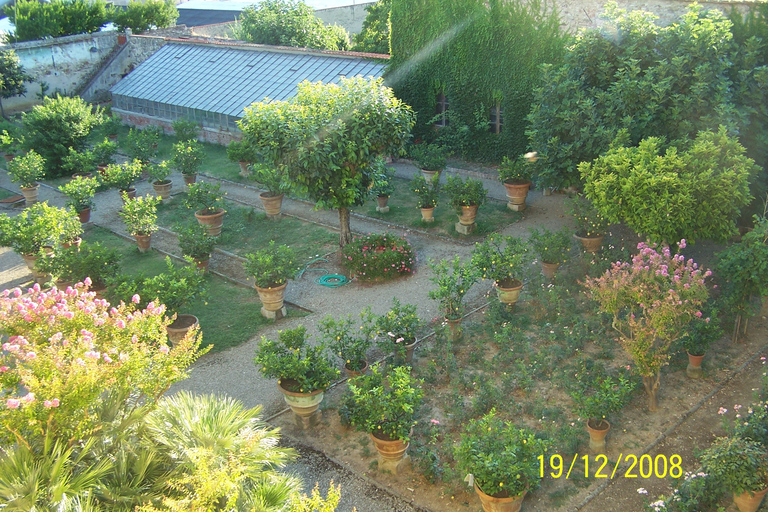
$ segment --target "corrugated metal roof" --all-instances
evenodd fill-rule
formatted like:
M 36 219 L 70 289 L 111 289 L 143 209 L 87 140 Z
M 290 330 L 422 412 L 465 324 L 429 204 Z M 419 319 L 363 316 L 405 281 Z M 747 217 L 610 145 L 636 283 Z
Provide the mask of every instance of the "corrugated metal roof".
M 302 53 L 293 53 L 264 50 L 249 50 L 188 44 L 168 43 L 114 86 L 111 90 L 113 96 L 123 96 L 234 116 L 242 117 L 244 107 L 267 98 L 274 100 L 286 100 L 296 94 L 298 83 L 305 80 L 335 83 L 342 76 L 382 76 L 384 64 L 356 57 Z

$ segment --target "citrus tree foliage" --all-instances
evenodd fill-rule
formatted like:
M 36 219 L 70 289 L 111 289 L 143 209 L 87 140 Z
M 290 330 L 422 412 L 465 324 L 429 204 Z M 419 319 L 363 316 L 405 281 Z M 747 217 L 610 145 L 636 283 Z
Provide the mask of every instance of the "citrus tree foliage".
M 124 32 L 126 28 L 130 28 L 133 33 L 139 34 L 151 29 L 163 28 L 174 26 L 179 14 L 174 2 L 171 0 L 149 0 L 143 1 L 131 0 L 125 10 L 117 10 L 114 17 L 114 22 L 120 32 Z
M 62 165 L 69 152 L 70 147 L 80 152 L 85 146 L 86 138 L 94 127 L 101 123 L 101 111 L 93 111 L 92 106 L 78 97 L 71 97 L 58 96 L 44 98 L 42 105 L 37 105 L 23 117 L 25 137 L 24 142 L 26 149 L 33 149 L 45 158 L 45 169 L 47 177 L 55 177 L 63 175 L 64 171 Z
M 235 31 L 235 37 L 252 43 L 332 50 L 347 50 L 349 46 L 349 35 L 343 28 L 336 25 L 327 26 L 314 14 L 314 10 L 302 1 L 298 0 L 263 0 L 256 4 L 245 8 L 239 17 L 239 24 Z
M 593 160 L 608 149 L 620 130 L 626 130 L 629 145 L 636 145 L 646 137 L 662 137 L 670 146 L 679 139 L 696 137 L 697 132 L 725 125 L 731 134 L 745 133 L 744 127 L 760 128 L 765 119 L 765 88 L 768 71 L 762 66 L 765 62 L 757 48 L 763 45 L 752 38 L 741 46 L 734 43 L 731 30 L 733 24 L 717 10 L 706 11 L 694 3 L 677 23 L 664 27 L 656 26 L 654 14 L 637 11 L 627 13 L 612 2 L 606 6 L 607 30 L 583 32 L 569 49 L 562 66 L 544 66 L 543 84 L 535 92 L 528 133 L 531 146 L 542 156 L 538 179 L 540 185 L 562 188 L 579 183 L 578 163 Z
M 342 247 L 351 241 L 349 218 L 349 207 L 365 202 L 374 169 L 372 165 L 379 155 L 399 153 L 408 138 L 414 123 L 413 112 L 380 80 L 357 78 L 341 78 L 338 84 L 311 83 L 306 81 L 299 84 L 297 95 L 287 101 L 261 102 L 246 108 L 244 118 L 238 123 L 244 134 L 243 140 L 265 163 L 286 172 L 296 185 L 299 193 L 305 194 L 316 202 L 316 207 L 338 209 L 341 229 L 340 243 Z
M 665 146 L 662 139 L 651 137 L 642 140 L 637 147 L 622 147 L 617 144 L 591 163 L 583 161 L 578 168 L 585 183 L 584 188 L 586 195 L 602 215 L 614 223 L 622 222 L 651 241 L 671 243 L 681 239 L 693 240 L 706 239 L 725 241 L 736 232 L 736 221 L 742 208 L 751 202 L 749 183 L 759 170 L 753 160 L 745 156 L 745 148 L 733 137 L 729 136 L 724 126 L 716 133 L 704 130 L 692 141 L 682 141 L 675 146 Z M 623 139 L 627 139 L 626 131 L 622 131 Z
M 516 157 L 526 151 L 526 115 L 530 109 L 533 89 L 539 84 L 540 76 L 539 66 L 543 63 L 560 64 L 569 37 L 560 28 L 560 19 L 554 4 L 543 0 L 392 0 L 391 17 L 391 57 L 388 78 L 398 97 L 413 107 L 418 114 L 414 136 L 431 141 L 439 134 L 442 143 L 470 158 L 499 161 L 502 156 Z M 438 93 L 444 93 L 448 99 L 449 125 L 435 132 L 433 121 Z M 500 134 L 490 133 L 490 109 L 498 105 L 502 109 L 503 126 Z
M 15 26 L 14 34 L 8 36 L 8 41 L 27 41 L 41 39 L 48 37 L 57 37 L 98 31 L 111 20 L 112 14 L 104 0 L 53 0 L 49 3 L 45 3 L 34 0 L 18 0 L 15 5 L 11 4 L 5 7 L 4 11 L 6 15 Z
M 31 77 L 27 75 L 16 54 L 13 50 L 0 50 L 0 115 L 5 116 L 1 100 L 25 94 L 26 90 L 25 81 L 30 81 Z
M 390 15 L 392 0 L 378 0 L 377 2 L 366 7 L 367 15 L 363 23 L 362 29 L 360 33 L 354 35 L 354 44 L 351 49 L 352 51 L 389 54 L 390 48 Z

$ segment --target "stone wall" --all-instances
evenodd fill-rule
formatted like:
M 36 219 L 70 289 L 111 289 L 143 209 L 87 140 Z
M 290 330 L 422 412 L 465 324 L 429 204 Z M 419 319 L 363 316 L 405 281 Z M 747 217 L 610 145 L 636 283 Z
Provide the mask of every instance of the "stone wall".
M 367 15 L 365 8 L 376 2 L 366 2 L 347 6 L 315 10 L 315 15 L 328 25 L 339 25 L 346 29 L 351 34 L 355 34 L 360 32 L 364 21 Z
M 120 115 L 124 124 L 142 129 L 148 126 L 158 126 L 167 134 L 173 134 L 172 123 L 168 120 L 127 111 L 121 109 L 113 108 L 112 111 Z M 240 132 L 233 132 L 226 129 L 216 129 L 208 127 L 199 127 L 200 129 L 198 140 L 215 144 L 226 145 L 234 140 L 238 140 L 242 137 Z

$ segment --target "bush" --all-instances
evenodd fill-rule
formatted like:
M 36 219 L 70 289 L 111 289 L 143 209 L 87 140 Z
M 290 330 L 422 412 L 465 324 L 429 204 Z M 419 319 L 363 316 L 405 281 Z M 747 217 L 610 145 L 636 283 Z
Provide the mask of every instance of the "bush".
M 169 0 L 147 0 L 143 2 L 134 0 L 130 0 L 127 9 L 118 11 L 114 18 L 114 22 L 120 32 L 125 32 L 126 28 L 130 28 L 133 33 L 140 34 L 150 29 L 165 28 L 175 25 L 176 20 L 179 15 L 178 11 L 173 1 Z
M 243 264 L 244 269 L 249 275 L 253 276 L 257 287 L 264 288 L 271 288 L 280 286 L 289 279 L 293 279 L 298 271 L 295 252 L 293 249 L 285 245 L 277 246 L 273 239 L 266 248 L 250 254 L 245 255 L 246 260 Z
M 376 322 L 377 332 L 377 343 L 385 352 L 395 354 L 395 364 L 401 363 L 405 360 L 406 352 L 405 345 L 410 345 L 416 343 L 416 333 L 421 325 L 421 321 L 418 315 L 416 306 L 412 304 L 401 305 L 400 301 L 394 296 L 393 306 L 388 312 L 378 318 Z
M 497 284 L 507 283 L 511 280 L 521 280 L 530 265 L 531 255 L 531 248 L 527 241 L 514 237 L 501 235 L 493 232 L 483 243 L 476 243 L 472 253 L 472 264 L 481 278 L 494 280 Z
M 133 187 L 134 182 L 139 179 L 142 173 L 143 165 L 140 160 L 133 160 L 119 165 L 115 164 L 108 165 L 102 174 L 102 181 L 108 186 L 117 188 L 121 191 L 126 191 Z
M 97 178 L 86 178 L 82 176 L 78 176 L 65 184 L 60 186 L 59 190 L 68 197 L 67 205 L 78 212 L 94 207 L 94 197 L 99 184 Z
M 448 176 L 444 189 L 450 200 L 451 205 L 460 215 L 462 207 L 467 206 L 480 206 L 485 203 L 487 192 L 483 185 L 482 181 L 471 178 L 467 178 L 465 182 L 458 176 Z
M 199 136 L 200 127 L 198 123 L 184 119 L 178 119 L 172 123 L 172 127 L 176 136 L 179 141 L 197 140 L 198 134 Z
M 394 182 L 396 173 L 395 169 L 387 166 L 383 158 L 379 157 L 372 165 L 373 170 L 372 177 L 372 184 L 370 190 L 370 195 L 375 198 L 378 197 L 389 197 L 394 192 L 395 188 Z
M 37 255 L 45 245 L 56 246 L 61 240 L 70 240 L 82 233 L 81 224 L 77 216 L 70 210 L 50 206 L 46 202 L 34 204 L 14 217 L 9 217 L 5 214 L 0 215 L 0 245 L 10 247 L 20 255 Z
M 144 197 L 139 196 L 134 199 L 125 201 L 123 208 L 119 213 L 131 235 L 149 235 L 158 229 L 157 223 L 157 206 L 161 201 L 159 197 L 147 195 Z
M 205 261 L 209 259 L 210 255 L 218 241 L 217 237 L 208 236 L 208 230 L 202 225 L 196 224 L 187 228 L 177 228 L 178 240 L 179 246 L 183 256 L 188 256 L 197 261 Z
M 11 181 L 15 183 L 19 183 L 22 188 L 31 188 L 37 185 L 37 180 L 43 177 L 44 159 L 32 149 L 26 154 L 15 158 L 7 164 L 7 168 Z
M 153 126 L 149 126 L 142 130 L 134 128 L 130 129 L 127 139 L 126 152 L 133 160 L 138 160 L 144 165 L 148 164 L 157 154 L 157 148 L 160 138 L 160 129 Z
M 462 264 L 458 254 L 452 261 L 442 260 L 436 263 L 431 261 L 429 265 L 435 275 L 429 279 L 435 284 L 436 288 L 429 291 L 429 298 L 440 302 L 439 312 L 447 319 L 459 319 L 463 316 L 464 310 L 463 298 L 472 286 L 478 281 L 479 275 L 476 267 L 470 264 Z
M 409 148 L 410 156 L 414 159 L 417 166 L 422 169 L 428 171 L 440 171 L 446 168 L 446 161 L 445 152 L 443 148 L 435 144 L 415 144 Z
M 220 190 L 220 184 L 214 184 L 206 182 L 197 182 L 189 186 L 186 196 L 184 200 L 184 205 L 188 208 L 201 211 L 201 214 L 206 215 L 214 214 L 220 209 L 223 202 L 223 195 Z
M 90 244 L 84 240 L 79 247 L 73 246 L 66 249 L 58 249 L 53 253 L 40 258 L 36 264 L 38 269 L 42 272 L 51 274 L 55 279 L 71 283 L 83 282 L 86 278 L 90 278 L 93 288 L 105 288 L 107 280 L 118 275 L 120 258 L 119 254 L 113 249 L 104 247 L 98 243 Z M 127 301 L 131 300 L 129 295 Z
M 367 365 L 367 351 L 372 345 L 375 328 L 373 315 L 369 305 L 360 314 L 360 328 L 356 329 L 351 315 L 336 321 L 330 314 L 321 320 L 318 329 L 322 334 L 322 341 L 343 361 L 347 369 L 353 371 L 360 371 Z
M 73 175 L 77 174 L 80 175 L 91 173 L 97 170 L 97 164 L 94 152 L 89 150 L 78 151 L 70 148 L 69 153 L 63 160 L 62 167 L 66 174 Z
M 415 263 L 415 254 L 407 239 L 387 233 L 383 234 L 372 234 L 361 236 L 355 236 L 352 241 L 341 250 L 344 262 L 352 277 L 365 281 L 390 279 L 403 275 L 409 275 L 414 271 Z
M 116 142 L 111 142 L 107 137 L 102 142 L 95 145 L 93 149 L 93 156 L 94 162 L 98 165 L 108 165 L 116 163 L 114 157 L 118 150 L 118 146 Z
M 88 136 L 93 128 L 101 122 L 101 114 L 99 110 L 94 111 L 91 106 L 79 97 L 72 98 L 61 96 L 44 98 L 42 105 L 37 105 L 30 111 L 24 114 L 23 119 L 25 135 L 24 140 L 24 145 L 27 150 L 35 149 L 45 160 L 46 177 L 53 178 L 61 176 L 65 173 L 62 165 L 71 148 L 77 151 L 83 150 Z
M 205 156 L 205 153 L 200 142 L 196 140 L 189 140 L 176 143 L 173 146 L 173 156 L 171 160 L 171 165 L 184 175 L 193 175 L 197 173 Z
M 531 228 L 529 241 L 534 251 L 538 256 L 541 261 L 550 264 L 560 264 L 565 262 L 571 249 L 572 239 L 567 228 L 562 229 L 554 232 L 545 228 L 541 230 Z
M 53 0 L 49 3 L 40 3 L 33 0 L 19 0 L 13 5 L 7 6 L 4 11 L 15 27 L 14 33 L 6 38 L 10 41 L 32 41 L 46 38 L 96 32 L 109 22 L 112 13 L 104 0 L 87 1 L 83 0 Z
M 745 492 L 756 492 L 765 488 L 768 477 L 768 455 L 764 446 L 754 441 L 748 440 L 737 436 L 729 438 L 723 437 L 719 438 L 702 454 L 701 459 L 703 470 L 721 483 L 724 488 L 736 496 Z
M 440 187 L 440 178 L 438 173 L 428 182 L 424 176 L 420 173 L 415 175 L 411 183 L 411 188 L 418 198 L 418 208 L 434 208 L 437 206 L 438 202 Z

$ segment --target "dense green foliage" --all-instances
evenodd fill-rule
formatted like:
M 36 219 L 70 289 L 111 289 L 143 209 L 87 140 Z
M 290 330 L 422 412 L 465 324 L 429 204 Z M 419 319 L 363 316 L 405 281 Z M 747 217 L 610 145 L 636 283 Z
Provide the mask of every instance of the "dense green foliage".
M 354 35 L 354 44 L 351 49 L 353 51 L 385 54 L 389 54 L 390 48 L 390 16 L 392 0 L 378 0 L 377 2 L 366 7 L 367 15 L 363 23 L 362 29 L 360 33 Z
M 262 0 L 258 4 L 246 7 L 240 15 L 239 24 L 235 32 L 235 37 L 252 43 L 332 50 L 347 50 L 349 46 L 349 35 L 343 28 L 336 25 L 326 27 L 322 21 L 316 17 L 312 8 L 300 0 Z
M 24 70 L 23 66 L 20 65 L 18 57 L 13 50 L 0 50 L 0 115 L 5 116 L 1 100 L 25 94 L 27 89 L 23 82 L 31 80 L 31 78 Z
M 34 0 L 18 0 L 15 5 L 11 4 L 5 7 L 4 12 L 16 28 L 14 33 L 8 36 L 8 41 L 26 41 L 85 33 L 97 32 L 112 19 L 112 13 L 105 0 L 53 0 L 49 3 L 45 3 Z
M 163 28 L 174 26 L 179 14 L 174 2 L 171 0 L 147 0 L 143 1 L 131 0 L 125 10 L 118 10 L 114 16 L 114 22 L 120 32 L 124 32 L 126 28 L 130 28 L 133 33 L 140 34 L 150 29 Z
M 362 281 L 388 280 L 405 275 L 409 275 L 415 270 L 415 253 L 410 243 L 406 238 L 388 233 L 379 234 L 375 233 L 356 237 L 342 249 L 342 254 L 344 265 L 349 271 L 351 276 Z
M 115 249 L 104 247 L 98 243 L 90 244 L 84 240 L 79 246 L 72 246 L 66 249 L 57 250 L 51 254 L 41 257 L 36 264 L 40 271 L 52 275 L 54 279 L 72 284 L 82 282 L 87 278 L 91 280 L 93 288 L 105 288 L 107 279 L 117 276 L 120 269 L 119 265 L 120 259 L 119 255 Z
M 526 116 L 532 101 L 532 91 L 539 81 L 541 63 L 560 63 L 568 37 L 561 31 L 558 13 L 538 0 L 530 2 L 499 0 L 393 0 L 391 14 L 391 66 L 387 76 L 399 97 L 418 112 L 418 123 L 414 131 L 415 137 L 431 140 L 435 137 L 433 121 L 438 93 L 445 93 L 449 103 L 448 126 L 439 129 L 440 139 L 451 149 L 471 158 L 499 161 L 503 155 L 516 156 L 526 151 Z M 490 108 L 501 106 L 503 126 L 500 134 L 490 133 Z

